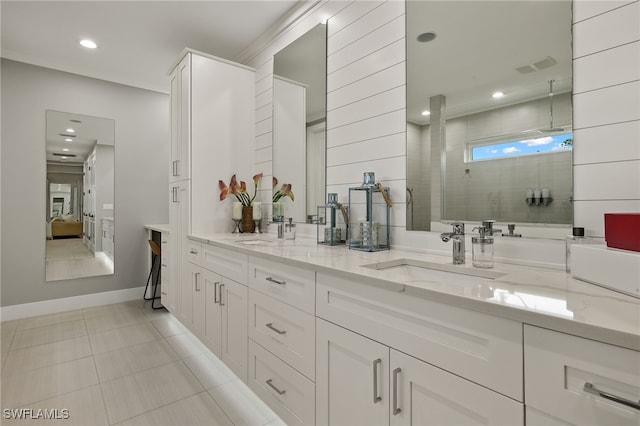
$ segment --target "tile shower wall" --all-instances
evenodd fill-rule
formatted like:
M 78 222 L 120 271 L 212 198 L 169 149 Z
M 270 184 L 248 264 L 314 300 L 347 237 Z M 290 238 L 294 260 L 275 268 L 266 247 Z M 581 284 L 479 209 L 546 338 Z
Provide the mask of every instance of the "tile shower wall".
M 464 161 L 468 141 L 520 132 L 524 129 L 543 129 L 549 127 L 549 101 L 547 97 L 537 100 L 447 120 L 446 218 L 479 221 L 489 217 L 500 222 L 513 222 L 567 224 L 572 222 L 571 199 L 572 195 L 571 151 L 471 162 Z M 554 123 L 569 128 L 571 123 L 571 95 L 567 93 L 554 96 Z M 536 189 L 549 188 L 554 201 L 546 206 L 527 205 L 525 201 L 527 189 Z
M 640 211 L 640 1 L 598 1 L 576 0 L 574 4 L 573 44 L 574 68 L 574 198 L 574 221 L 577 226 L 584 226 L 588 235 L 604 237 L 603 213 L 608 212 L 619 212 Z
M 404 91 L 405 77 L 404 1 L 325 1 L 290 26 L 247 63 L 256 68 L 256 169 L 270 176 L 272 135 L 271 112 L 273 55 L 324 19 L 328 19 L 327 178 L 328 190 L 346 197 L 347 188 L 361 182 L 363 171 L 374 171 L 378 180 L 390 186 L 393 200 L 393 231 L 404 244 L 424 243 L 416 234 L 405 233 L 405 179 L 406 167 Z M 602 214 L 606 211 L 640 211 L 640 62 L 638 54 L 640 40 L 639 1 L 609 1 L 575 0 L 574 5 L 574 124 L 576 145 L 574 152 L 574 222 L 586 227 L 590 235 L 603 236 Z M 260 194 L 262 201 L 271 202 L 271 185 L 263 185 Z

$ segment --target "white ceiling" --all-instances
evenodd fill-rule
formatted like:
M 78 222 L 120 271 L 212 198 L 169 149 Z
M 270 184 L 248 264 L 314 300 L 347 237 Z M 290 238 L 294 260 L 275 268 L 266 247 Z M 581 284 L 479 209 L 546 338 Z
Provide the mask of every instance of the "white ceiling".
M 12 1 L 2 0 L 0 4 L 1 22 L 1 56 L 5 58 L 137 87 L 164 92 L 169 92 L 167 73 L 183 49 L 188 47 L 233 61 L 275 23 L 297 5 L 298 0 L 170 1 Z M 88 50 L 79 46 L 78 41 L 83 38 L 91 38 L 99 44 L 98 49 Z
M 493 1 L 443 1 L 423 0 L 407 2 L 407 85 L 407 120 L 419 124 L 428 122 L 428 118 L 420 116 L 420 112 L 429 106 L 429 97 L 442 94 L 446 97 L 446 117 L 450 118 L 548 96 L 549 87 L 548 80 L 554 79 L 554 94 L 571 91 L 572 73 L 571 38 L 571 0 Z M 551 67 L 526 74 L 519 73 L 516 68 L 543 60 L 550 56 L 558 62 Z M 421 43 L 415 39 L 423 32 L 434 32 L 437 36 L 432 42 Z M 506 95 L 499 100 L 491 99 L 493 91 L 502 91 Z

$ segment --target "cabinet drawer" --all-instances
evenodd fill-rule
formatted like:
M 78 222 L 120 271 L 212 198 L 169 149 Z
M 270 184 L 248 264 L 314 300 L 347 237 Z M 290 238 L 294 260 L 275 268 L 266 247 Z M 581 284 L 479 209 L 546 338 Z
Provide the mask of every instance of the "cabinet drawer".
M 314 301 L 315 295 L 315 273 L 316 272 L 281 263 L 258 258 L 250 258 L 249 273 L 249 286 L 263 293 L 271 296 L 306 312 L 313 314 L 315 313 Z
M 312 380 L 315 380 L 315 317 L 254 290 L 250 288 L 249 297 L 249 337 L 263 346 L 271 352 Z
M 525 325 L 524 334 L 525 366 L 525 384 L 526 404 L 561 420 L 578 425 L 640 425 L 640 409 L 625 405 L 621 399 L 631 401 L 640 407 L 640 352 L 622 348 L 541 328 Z M 604 397 L 593 393 L 597 390 L 605 393 Z
M 315 423 L 315 384 L 309 380 L 262 347 L 250 339 L 249 344 L 249 387 L 268 405 L 275 411 L 287 425 L 311 425 Z
M 183 260 L 186 262 L 190 262 L 197 265 L 201 266 L 202 258 L 202 243 L 187 239 L 185 241 L 183 256 Z
M 357 281 L 348 280 L 323 273 L 317 273 L 317 316 L 343 326 L 401 351 L 517 400 L 523 401 L 522 325 L 518 322 L 430 301 L 407 292 L 399 292 Z
M 207 269 L 229 279 L 246 286 L 247 284 L 248 256 L 206 244 L 202 246 L 202 266 Z

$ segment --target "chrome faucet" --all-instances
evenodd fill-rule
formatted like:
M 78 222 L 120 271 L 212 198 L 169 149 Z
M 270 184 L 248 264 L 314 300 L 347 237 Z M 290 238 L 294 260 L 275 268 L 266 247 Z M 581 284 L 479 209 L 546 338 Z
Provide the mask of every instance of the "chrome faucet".
M 495 220 L 485 220 L 483 221 L 482 222 L 482 226 L 486 228 L 486 235 L 489 236 L 493 236 L 497 234 L 502 234 L 502 229 L 500 229 L 494 228 Z
M 443 242 L 447 242 L 452 239 L 453 247 L 453 264 L 465 264 L 465 240 L 464 223 L 456 222 L 452 224 L 453 228 L 452 232 L 448 233 L 442 233 L 440 236 Z

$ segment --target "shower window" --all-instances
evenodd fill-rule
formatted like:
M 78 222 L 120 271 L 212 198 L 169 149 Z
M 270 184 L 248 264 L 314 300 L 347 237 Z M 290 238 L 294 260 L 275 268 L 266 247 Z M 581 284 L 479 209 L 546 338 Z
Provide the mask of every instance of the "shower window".
M 543 135 L 539 134 L 522 138 L 503 138 L 495 139 L 489 143 L 487 140 L 479 141 L 472 141 L 467 144 L 467 162 L 489 160 L 547 153 L 572 150 L 573 144 L 572 133 L 568 132 Z

